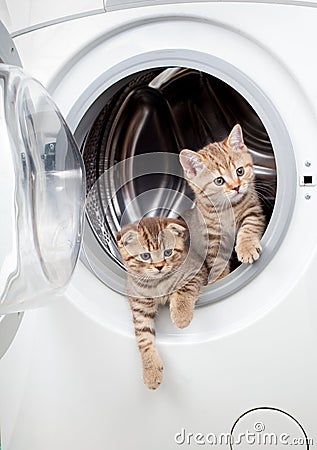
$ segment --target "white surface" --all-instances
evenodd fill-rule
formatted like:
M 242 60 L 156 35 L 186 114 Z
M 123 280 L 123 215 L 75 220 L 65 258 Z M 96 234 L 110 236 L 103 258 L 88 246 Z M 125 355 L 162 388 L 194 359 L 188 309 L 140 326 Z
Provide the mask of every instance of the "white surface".
M 165 367 L 163 385 L 155 392 L 149 392 L 142 384 L 140 363 L 134 339 L 129 310 L 124 299 L 101 284 L 80 264 L 65 296 L 49 308 L 27 313 L 16 340 L 0 364 L 0 420 L 4 450 L 84 450 L 88 449 L 155 450 L 182 448 L 174 443 L 174 436 L 183 428 L 192 433 L 228 433 L 237 418 L 249 409 L 261 406 L 277 407 L 291 413 L 304 427 L 308 436 L 317 442 L 315 419 L 317 412 L 317 329 L 316 325 L 317 305 L 314 296 L 316 289 L 317 241 L 316 231 L 317 195 L 314 187 L 309 188 L 311 199 L 305 200 L 306 187 L 298 187 L 297 200 L 291 225 L 282 246 L 266 269 L 246 287 L 226 300 L 197 310 L 192 326 L 180 332 L 170 324 L 167 311 L 163 310 L 158 322 L 158 345 Z M 317 33 L 317 11 L 311 8 L 246 4 L 218 4 L 153 7 L 89 17 L 30 33 L 15 40 L 25 67 L 49 88 L 66 118 L 78 99 L 98 77 L 124 60 L 156 50 L 188 49 L 218 56 L 234 65 L 253 79 L 278 109 L 289 131 L 296 155 L 299 175 L 309 174 L 304 161 L 312 161 L 309 171 L 316 171 L 317 158 L 313 143 L 317 140 L 317 65 L 313 56 Z M 95 92 L 88 102 L 80 105 L 83 114 L 100 92 Z M 139 69 L 151 66 L 147 61 Z M 78 123 L 70 123 L 73 130 Z M 197 444 L 189 448 L 202 448 Z
M 157 5 L 184 3 L 183 0 L 128 0 L 104 0 L 105 8 L 106 11 L 113 11 L 115 10 L 131 8 Z M 264 3 L 277 4 L 275 3 L 284 4 L 291 4 L 300 5 L 302 4 L 316 6 L 316 0 L 262 0 L 258 3 Z M 185 0 L 185 3 L 202 3 L 212 1 L 218 1 L 216 0 Z M 245 2 L 249 2 L 251 0 L 245 0 Z M 221 0 L 224 1 L 231 1 L 229 0 Z M 239 3 L 241 2 L 235 0 Z
M 66 0 L 45 1 L 41 0 L 23 0 L 23 6 L 21 6 L 21 0 L 0 0 L 0 19 L 11 33 L 15 35 L 27 32 L 33 29 L 38 28 L 45 27 L 50 24 L 72 19 L 76 17 L 123 9 L 146 7 L 150 7 L 156 5 L 181 4 L 183 0 Z M 316 7 L 317 0 L 261 0 L 260 3 L 277 4 L 275 3 L 302 5 L 300 4 Z M 186 3 L 198 3 L 200 8 L 204 8 L 206 3 L 214 0 L 185 0 Z M 244 1 L 249 2 L 249 0 Z
M 317 97 L 316 72 L 316 61 L 311 56 L 313 52 L 316 33 L 314 26 L 317 16 L 317 11 L 313 8 L 273 5 L 229 4 L 204 4 L 203 11 L 199 6 L 191 5 L 140 8 L 136 10 L 115 12 L 77 20 L 41 30 L 16 38 L 15 42 L 22 58 L 24 66 L 50 90 L 66 118 L 80 95 L 87 90 L 98 77 L 126 59 L 158 50 L 184 49 L 198 51 L 213 55 L 230 62 L 249 76 L 272 100 L 283 116 L 295 145 L 304 149 L 309 149 L 314 141 L 314 117 L 317 112 L 317 105 L 312 100 Z M 300 31 L 300 39 L 293 31 L 300 24 L 305 24 Z M 295 114 L 299 122 L 294 130 L 293 124 Z M 82 105 L 83 113 L 94 99 L 90 99 L 89 104 Z M 169 15 L 174 19 L 163 20 Z M 120 77 L 128 74 L 121 72 Z M 308 136 L 306 129 L 312 134 Z M 311 162 L 316 162 L 316 156 Z M 40 49 L 37 42 L 41 42 Z
M 24 0 L 21 4 L 21 0 L 0 0 L 0 19 L 11 33 L 54 20 L 58 21 L 70 16 L 78 14 L 88 14 L 94 11 L 103 10 L 103 0 L 56 0 L 52 1 L 34 0 Z
M 317 374 L 315 317 L 317 313 L 316 302 L 311 302 L 306 292 L 314 288 L 314 266 L 317 262 L 316 254 L 309 270 L 297 280 L 291 294 L 286 291 L 277 308 L 248 327 L 219 339 L 211 336 L 203 342 L 190 344 L 182 339 L 158 339 L 158 347 L 165 364 L 164 382 L 157 392 L 150 392 L 142 384 L 140 363 L 131 325 L 126 327 L 130 314 L 125 301 L 116 295 L 108 296 L 106 288 L 97 283 L 79 267 L 73 283 L 82 280 L 81 295 L 75 287 L 78 296 L 86 296 L 93 283 L 94 289 L 91 299 L 108 306 L 108 313 L 97 322 L 76 306 L 77 300 L 74 290 L 52 307 L 27 313 L 15 342 L 1 363 L 0 380 L 2 438 L 4 450 L 21 450 L 28 448 L 39 450 L 67 450 L 92 448 L 96 450 L 113 449 L 120 450 L 133 449 L 156 450 L 182 448 L 174 444 L 174 435 L 184 428 L 189 432 L 214 433 L 228 433 L 239 415 L 251 408 L 264 405 L 282 408 L 296 417 L 305 428 L 308 436 L 317 442 L 315 419 L 317 411 L 317 395 L 315 383 Z M 205 312 L 210 319 L 215 311 L 214 306 L 197 312 L 196 323 Z M 117 315 L 121 322 L 112 320 Z M 202 448 L 198 445 L 189 448 Z
M 0 181 L 1 203 L 2 214 L 0 240 L 0 296 L 6 290 L 9 277 L 16 272 L 18 265 L 17 239 L 15 209 L 15 174 L 13 160 L 6 122 L 4 106 L 4 82 L 2 78 L 0 81 L 0 146 L 1 150 Z
M 19 35 L 37 28 L 45 27 L 51 24 L 71 20 L 77 17 L 124 9 L 145 7 L 183 4 L 183 0 L 69 0 L 65 1 L 61 0 L 50 1 L 36 0 L 24 0 L 21 8 L 21 0 L 0 0 L 0 19 L 12 35 Z M 276 4 L 304 5 L 314 7 L 317 5 L 317 0 L 260 0 L 259 3 Z M 204 8 L 207 2 L 217 1 L 215 0 L 185 0 L 185 3 L 198 3 L 200 8 Z M 231 2 L 231 0 L 221 0 L 224 2 Z M 251 0 L 243 0 L 247 3 Z M 237 0 L 233 0 L 239 3 Z

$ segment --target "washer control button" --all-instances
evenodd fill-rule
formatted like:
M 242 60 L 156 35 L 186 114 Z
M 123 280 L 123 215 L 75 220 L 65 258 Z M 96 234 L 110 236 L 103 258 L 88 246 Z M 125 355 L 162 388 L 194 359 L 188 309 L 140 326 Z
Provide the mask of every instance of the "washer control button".
M 315 176 L 311 175 L 302 175 L 304 176 L 300 176 L 300 178 L 299 182 L 300 186 L 314 186 L 316 185 L 316 181 Z

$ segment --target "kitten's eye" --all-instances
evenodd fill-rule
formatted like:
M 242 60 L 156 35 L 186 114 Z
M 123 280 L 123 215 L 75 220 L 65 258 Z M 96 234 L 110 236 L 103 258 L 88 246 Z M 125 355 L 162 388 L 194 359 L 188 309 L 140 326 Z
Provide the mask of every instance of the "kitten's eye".
M 167 257 L 171 256 L 173 252 L 173 249 L 168 249 L 164 251 L 164 256 Z
M 237 175 L 240 176 L 244 175 L 245 171 L 246 170 L 242 167 L 239 167 L 236 171 Z
M 225 181 L 223 177 L 217 177 L 214 181 L 214 183 L 218 186 L 219 186 L 223 185 Z
M 141 259 L 145 260 L 145 261 L 149 260 L 151 256 L 150 253 L 144 253 L 140 254 Z

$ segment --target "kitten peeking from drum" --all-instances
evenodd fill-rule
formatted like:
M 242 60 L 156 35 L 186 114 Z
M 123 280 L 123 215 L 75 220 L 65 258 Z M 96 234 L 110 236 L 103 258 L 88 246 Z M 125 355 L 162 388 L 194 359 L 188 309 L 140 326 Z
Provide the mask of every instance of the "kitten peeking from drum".
M 171 320 L 178 328 L 183 328 L 189 325 L 192 319 L 195 304 L 198 299 L 202 286 L 206 284 L 208 279 L 207 269 L 203 260 L 194 252 L 190 251 L 186 241 L 187 228 L 185 223 L 179 220 L 159 217 L 143 218 L 137 223 L 126 225 L 117 235 L 118 244 L 127 272 L 127 294 L 132 313 L 136 337 L 143 364 L 143 375 L 144 383 L 151 389 L 155 389 L 161 384 L 163 366 L 155 345 L 155 319 L 159 305 L 164 304 L 169 300 Z
M 231 250 L 222 240 L 234 243 L 238 260 L 243 263 L 252 263 L 258 259 L 262 249 L 260 242 L 265 226 L 265 218 L 254 183 L 254 174 L 252 158 L 244 142 L 241 126 L 236 124 L 226 139 L 220 142 L 211 143 L 197 152 L 189 150 L 182 150 L 180 154 L 180 162 L 183 168 L 185 178 L 195 194 L 195 206 L 191 212 L 195 218 L 195 210 L 199 210 L 203 216 L 207 226 L 208 251 L 206 262 L 210 272 L 209 279 L 215 281 L 230 273 L 230 267 L 227 263 L 229 254 Z M 195 226 L 197 220 L 191 220 L 190 228 Z M 219 272 L 219 264 L 224 270 Z M 217 258 L 218 263 L 214 265 Z
M 136 337 L 142 361 L 144 383 L 151 389 L 155 389 L 161 384 L 163 367 L 162 362 L 155 346 L 155 319 L 159 306 L 169 301 L 171 319 L 177 327 L 183 328 L 189 325 L 193 317 L 194 308 L 203 286 L 210 282 L 215 282 L 230 273 L 230 260 L 234 249 L 241 263 L 252 263 L 259 258 L 261 250 L 260 240 L 265 226 L 265 220 L 261 205 L 254 185 L 254 175 L 252 159 L 244 143 L 241 125 L 236 125 L 226 139 L 220 142 L 211 143 L 197 152 L 183 149 L 180 154 L 180 162 L 183 168 L 185 178 L 195 195 L 195 207 L 181 215 L 185 220 L 170 219 L 163 217 L 142 218 L 139 222 L 126 225 L 117 234 L 118 245 L 127 273 L 127 295 L 132 313 Z

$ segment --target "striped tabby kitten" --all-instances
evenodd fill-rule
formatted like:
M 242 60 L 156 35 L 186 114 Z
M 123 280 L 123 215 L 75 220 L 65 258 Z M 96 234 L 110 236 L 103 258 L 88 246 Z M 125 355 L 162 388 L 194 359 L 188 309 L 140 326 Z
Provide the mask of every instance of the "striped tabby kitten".
M 130 306 L 132 311 L 136 337 L 143 364 L 143 379 L 148 388 L 155 389 L 161 384 L 163 365 L 155 346 L 155 319 L 159 305 L 170 301 L 170 313 L 173 323 L 180 328 L 188 326 L 192 320 L 194 307 L 197 300 L 202 286 L 206 284 L 208 279 L 207 269 L 201 258 L 188 248 L 185 241 L 187 232 L 186 224 L 180 220 L 161 217 L 154 218 L 143 218 L 139 222 L 124 226 L 117 236 L 118 245 L 127 271 L 127 293 Z
M 225 276 L 230 272 L 229 262 L 234 245 L 238 260 L 243 263 L 252 263 L 258 259 L 262 249 L 260 242 L 265 226 L 265 219 L 258 196 L 255 190 L 252 158 L 243 140 L 242 128 L 237 124 L 224 141 L 212 143 L 197 152 L 182 150 L 180 154 L 180 161 L 184 171 L 185 177 L 195 194 L 195 200 L 196 208 L 191 212 L 194 217 L 197 207 L 204 218 L 206 231 L 205 236 L 208 247 L 206 263 L 210 272 L 209 279 L 212 282 Z M 190 229 L 197 229 L 197 218 L 191 218 Z

